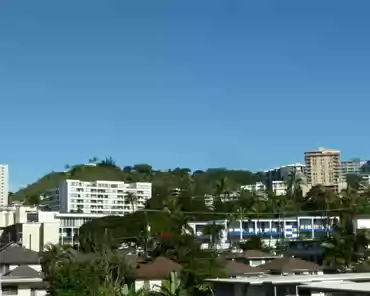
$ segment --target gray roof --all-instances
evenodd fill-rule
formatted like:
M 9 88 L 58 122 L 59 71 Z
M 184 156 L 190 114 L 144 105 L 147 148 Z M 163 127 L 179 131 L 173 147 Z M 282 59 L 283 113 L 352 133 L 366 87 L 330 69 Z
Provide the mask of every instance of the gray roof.
M 232 260 L 227 260 L 226 264 L 225 265 L 226 272 L 228 276 L 241 276 L 247 274 L 257 274 L 264 273 L 264 270 L 261 269 L 257 267 L 253 267 L 246 264 L 242 263 Z
M 41 277 L 41 274 L 32 268 L 27 265 L 21 265 L 6 273 L 5 276 L 12 277 L 21 277 L 30 278 Z
M 0 264 L 12 264 L 16 265 L 29 264 L 40 264 L 39 253 L 22 247 L 17 244 L 13 243 L 15 244 L 10 244 L 6 246 L 0 250 Z
M 260 265 L 259 264 L 259 268 L 272 273 L 278 272 L 279 273 L 287 273 L 301 271 L 321 271 L 323 267 L 315 263 L 292 257 L 283 257 L 281 258 L 275 259 L 270 262 Z

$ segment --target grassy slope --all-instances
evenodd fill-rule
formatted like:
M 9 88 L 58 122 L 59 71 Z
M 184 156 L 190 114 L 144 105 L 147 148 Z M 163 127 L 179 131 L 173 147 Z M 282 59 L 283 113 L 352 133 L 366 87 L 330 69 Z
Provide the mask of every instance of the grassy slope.
M 66 179 L 74 179 L 86 181 L 100 180 L 133 182 L 142 181 L 147 181 L 152 182 L 154 186 L 168 186 L 174 188 L 181 187 L 184 181 L 184 176 L 180 176 L 173 172 L 167 172 L 153 171 L 152 175 L 147 175 L 133 172 L 129 173 L 122 170 L 117 167 L 103 166 L 92 166 L 76 165 L 68 172 L 53 172 L 46 175 L 40 179 L 15 193 L 12 197 L 12 200 L 23 200 L 27 197 L 34 195 L 40 195 L 50 189 L 57 187 L 61 180 Z M 252 184 L 262 179 L 261 175 L 252 173 L 247 171 L 217 170 L 213 169 L 193 176 L 194 183 L 207 188 L 207 192 L 214 190 L 213 189 L 214 182 L 223 177 L 227 177 L 228 182 L 231 187 L 235 189 L 244 184 Z
M 104 180 L 117 181 L 122 180 L 124 181 L 126 177 L 125 173 L 117 169 L 109 167 L 89 166 L 76 166 L 69 173 L 57 172 L 49 173 L 40 179 L 15 193 L 12 197 L 12 200 L 24 200 L 28 196 L 37 195 L 41 195 L 46 191 L 53 188 L 57 187 L 61 180 L 68 178 L 71 179 L 77 179 L 86 181 L 93 180 Z

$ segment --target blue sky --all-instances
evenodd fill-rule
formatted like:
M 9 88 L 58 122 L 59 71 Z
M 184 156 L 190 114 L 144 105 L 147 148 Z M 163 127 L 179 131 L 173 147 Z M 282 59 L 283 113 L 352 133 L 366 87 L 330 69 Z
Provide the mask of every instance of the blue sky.
M 0 119 L 1 132 L 0 163 L 10 164 L 12 189 L 28 184 L 49 171 L 62 169 L 66 163 L 81 163 L 93 156 L 111 156 L 121 165 L 148 163 L 162 169 L 179 166 L 193 168 L 222 167 L 258 170 L 293 162 L 303 162 L 303 152 L 323 146 L 340 149 L 344 158 L 369 158 L 370 57 L 369 18 L 370 1 L 313 0 L 309 1 L 269 0 L 248 1 L 228 0 L 95 0 L 61 1 L 39 0 L 1 0 L 0 5 Z

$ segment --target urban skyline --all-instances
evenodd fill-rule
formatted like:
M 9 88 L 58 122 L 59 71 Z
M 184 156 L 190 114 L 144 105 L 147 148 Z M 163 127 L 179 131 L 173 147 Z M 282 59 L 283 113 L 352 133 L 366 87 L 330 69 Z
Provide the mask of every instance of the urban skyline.
M 281 172 L 286 171 L 283 176 L 276 177 L 276 176 L 265 181 L 266 188 L 271 188 L 273 185 L 276 192 L 284 192 L 285 187 L 281 184 L 277 184 L 276 182 L 282 180 L 286 181 L 289 172 L 290 172 L 289 168 L 292 167 L 298 168 L 307 175 L 307 158 L 305 161 L 299 162 L 292 164 L 287 164 L 272 168 L 263 171 L 267 176 L 272 173 L 274 174 L 276 173 L 280 174 Z M 340 164 L 337 168 L 340 177 L 344 177 L 349 174 L 366 174 L 370 175 L 370 161 L 362 159 L 355 157 L 348 159 L 344 160 L 339 156 Z M 12 178 L 9 178 L 8 171 L 8 165 L 0 165 L 0 169 L 2 167 L 6 168 L 6 178 L 1 179 L 2 183 L 8 185 L 1 187 L 8 192 L 16 192 L 17 190 L 13 190 L 10 185 Z M 329 151 L 337 151 L 340 156 L 341 155 L 341 151 L 334 149 L 322 148 L 318 148 L 314 150 L 303 152 L 303 156 L 307 155 L 307 153 L 315 154 L 319 153 L 324 150 Z M 248 188 L 252 186 L 256 186 L 256 184 L 245 184 Z M 321 181 L 315 182 L 318 184 L 324 184 L 323 180 L 319 180 Z M 313 184 L 312 181 L 308 180 L 308 184 Z M 272 184 L 272 180 L 274 180 L 276 184 Z M 244 169 L 247 171 L 249 169 Z M 16 188 L 19 190 L 21 188 Z M 7 201 L 3 200 L 7 203 Z

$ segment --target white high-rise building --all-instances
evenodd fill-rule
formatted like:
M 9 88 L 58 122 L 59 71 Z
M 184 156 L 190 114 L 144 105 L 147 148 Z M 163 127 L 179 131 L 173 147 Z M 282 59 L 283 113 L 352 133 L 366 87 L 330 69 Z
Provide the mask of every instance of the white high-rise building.
M 1 165 L 0 163 L 0 207 L 6 207 L 8 204 L 9 184 L 9 174 L 8 165 Z
M 122 181 L 88 181 L 72 180 L 68 179 L 61 182 L 58 190 L 54 190 L 47 192 L 52 200 L 52 204 L 57 205 L 61 213 L 71 213 L 76 212 L 88 214 L 123 215 L 137 210 L 144 207 L 147 200 L 151 198 L 152 188 L 152 184 L 143 182 L 133 183 L 126 183 Z M 136 197 L 130 199 L 130 195 Z

